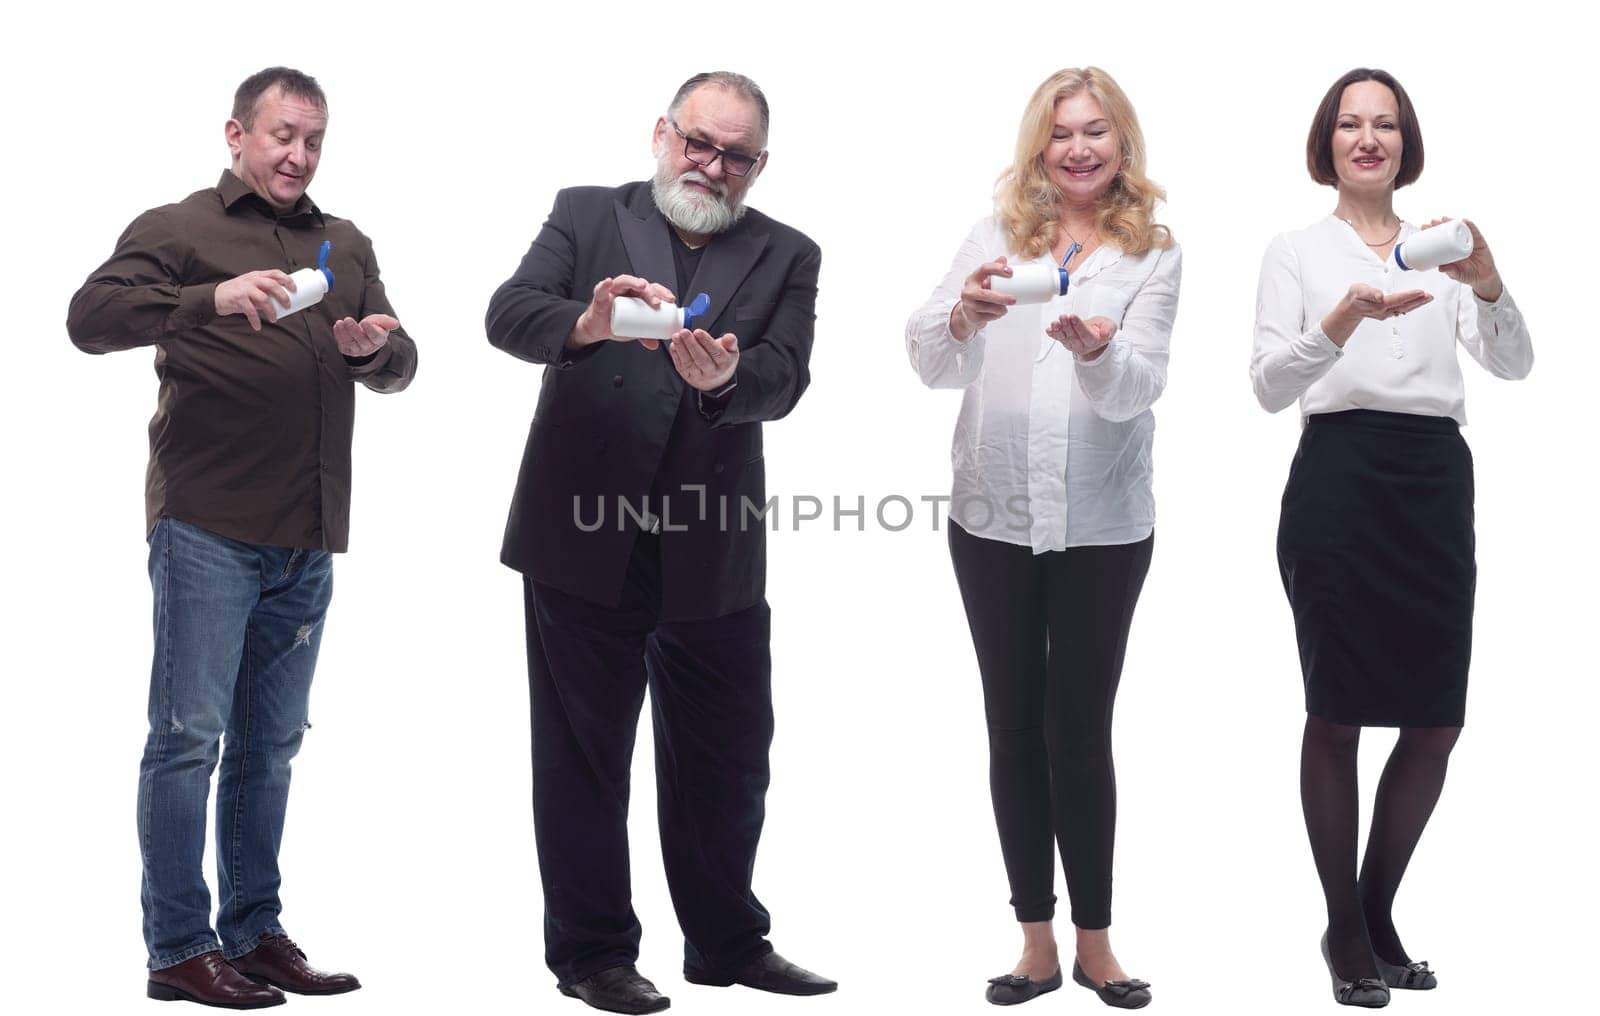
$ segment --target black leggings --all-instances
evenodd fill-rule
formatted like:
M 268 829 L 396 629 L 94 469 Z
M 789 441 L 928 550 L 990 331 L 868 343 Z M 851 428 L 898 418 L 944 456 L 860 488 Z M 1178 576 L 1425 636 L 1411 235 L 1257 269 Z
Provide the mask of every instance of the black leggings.
M 951 520 L 948 540 L 979 663 L 989 736 L 991 794 L 1016 916 L 1021 923 L 1051 920 L 1055 910 L 1053 839 L 1060 844 L 1074 926 L 1090 930 L 1109 927 L 1116 800 L 1110 735 L 1113 707 L 1134 609 L 1152 558 L 1153 536 L 1134 544 L 1070 548 L 1037 556 L 1027 547 L 972 536 Z

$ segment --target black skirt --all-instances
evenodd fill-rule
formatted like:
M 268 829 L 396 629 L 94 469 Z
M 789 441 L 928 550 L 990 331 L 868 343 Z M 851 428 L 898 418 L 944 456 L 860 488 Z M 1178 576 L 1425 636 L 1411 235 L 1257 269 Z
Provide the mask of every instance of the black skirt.
M 1305 426 L 1284 493 L 1277 546 L 1281 577 L 1294 614 L 1308 713 L 1343 725 L 1412 727 L 1461 726 L 1464 719 L 1476 577 L 1472 458 L 1452 419 L 1365 410 L 1313 415 Z

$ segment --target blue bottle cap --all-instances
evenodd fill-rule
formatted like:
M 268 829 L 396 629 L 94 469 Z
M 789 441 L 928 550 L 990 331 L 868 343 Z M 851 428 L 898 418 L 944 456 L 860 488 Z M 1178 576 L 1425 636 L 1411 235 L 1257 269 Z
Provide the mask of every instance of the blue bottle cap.
M 1402 258 L 1401 251 L 1402 244 L 1396 244 L 1393 249 L 1393 258 L 1395 262 L 1402 270 L 1407 271 L 1412 270 L 1405 263 Z
M 1059 284 L 1058 295 L 1064 295 L 1068 292 L 1069 284 L 1068 272 L 1065 266 L 1082 248 L 1078 242 L 1073 241 L 1066 252 L 1058 269 L 1059 275 Z
M 334 276 L 332 272 L 326 265 L 326 260 L 331 250 L 331 241 L 324 240 L 319 247 L 318 256 L 317 270 L 323 274 L 327 282 L 328 290 L 332 291 L 334 284 Z
M 710 300 L 709 295 L 703 292 L 696 295 L 691 302 L 683 311 L 683 328 L 692 329 L 694 320 L 707 312 L 710 306 Z

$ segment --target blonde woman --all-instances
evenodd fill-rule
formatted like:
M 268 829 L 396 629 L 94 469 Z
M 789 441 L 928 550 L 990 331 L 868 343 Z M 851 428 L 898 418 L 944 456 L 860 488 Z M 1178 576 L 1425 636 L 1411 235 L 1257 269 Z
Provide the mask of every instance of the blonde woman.
M 1163 191 L 1145 176 L 1145 147 L 1133 107 L 1109 74 L 1092 68 L 1060 70 L 1037 88 L 1022 117 L 1014 164 L 999 178 L 995 214 L 974 226 L 944 280 L 907 324 L 909 360 L 926 385 L 965 390 L 954 439 L 949 544 L 979 663 L 989 737 L 991 793 L 1015 914 L 1023 933 L 1023 953 L 1010 974 L 991 980 L 986 997 L 995 1004 L 1017 1004 L 1062 985 L 1054 932 L 1054 848 L 1061 850 L 1075 933 L 1074 979 L 1114 1007 L 1137 1008 L 1150 1002 L 1149 984 L 1130 979 L 1109 946 L 1115 803 L 1110 727 L 1128 633 L 1153 550 L 1152 405 L 1165 387 L 1169 341 L 1177 305 L 1181 266 L 1178 246 L 1152 216 Z M 1016 266 L 1035 264 L 1065 267 L 1069 291 L 1042 304 L 1021 304 L 992 286 Z

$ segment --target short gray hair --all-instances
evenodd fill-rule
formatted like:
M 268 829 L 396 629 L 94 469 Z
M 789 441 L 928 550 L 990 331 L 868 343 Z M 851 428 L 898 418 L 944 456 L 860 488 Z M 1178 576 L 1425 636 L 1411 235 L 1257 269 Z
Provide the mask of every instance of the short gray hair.
M 769 133 L 770 115 L 768 101 L 759 86 L 750 77 L 731 71 L 715 71 L 696 74 L 684 82 L 677 91 L 668 107 L 668 118 L 675 118 L 688 96 L 703 85 L 713 85 L 728 89 L 754 102 L 758 108 L 761 143 L 764 148 Z

